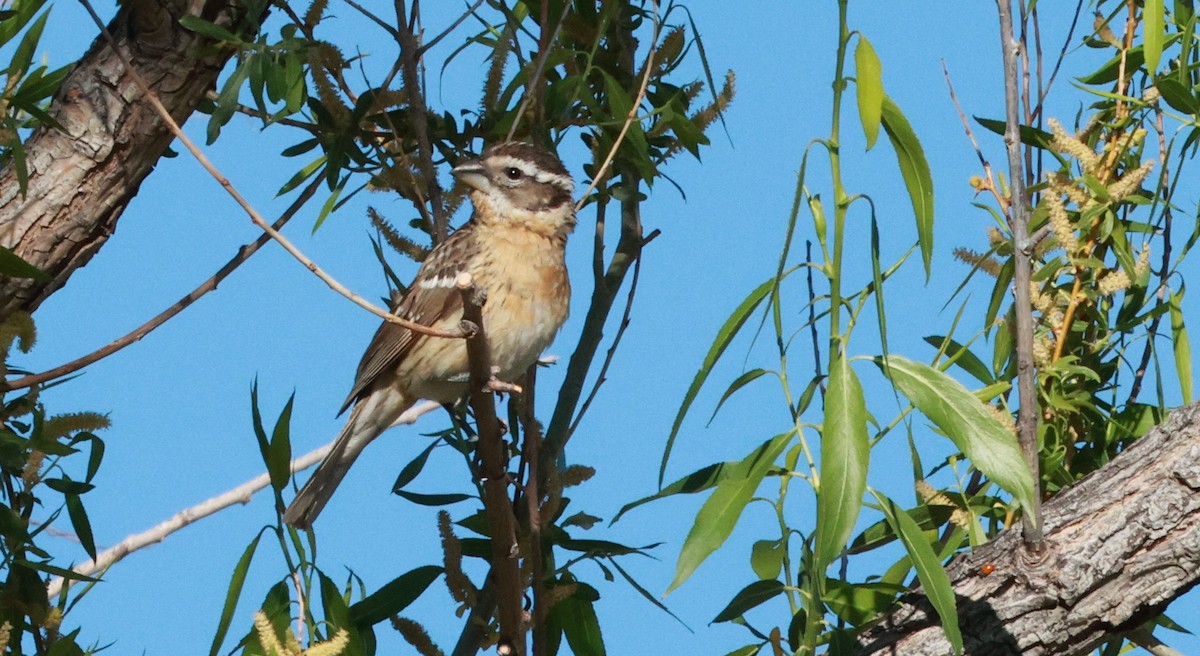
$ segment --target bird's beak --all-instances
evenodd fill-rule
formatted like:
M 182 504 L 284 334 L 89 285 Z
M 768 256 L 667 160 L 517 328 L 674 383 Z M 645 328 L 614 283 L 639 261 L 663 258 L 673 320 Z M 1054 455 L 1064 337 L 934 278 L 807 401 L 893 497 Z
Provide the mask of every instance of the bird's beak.
M 485 170 L 481 162 L 477 160 L 469 160 L 452 169 L 452 174 L 457 178 L 469 186 L 477 190 L 485 190 L 488 184 L 488 179 L 486 175 Z

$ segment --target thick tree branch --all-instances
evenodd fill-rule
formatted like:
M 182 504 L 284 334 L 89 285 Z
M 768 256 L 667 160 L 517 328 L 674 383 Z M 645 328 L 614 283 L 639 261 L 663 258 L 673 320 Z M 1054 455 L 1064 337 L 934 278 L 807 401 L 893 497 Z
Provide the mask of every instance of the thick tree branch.
M 50 275 L 51 281 L 5 278 L 0 281 L 0 319 L 16 311 L 32 312 L 51 294 L 63 286 L 74 271 L 87 263 L 114 231 L 119 217 L 172 140 L 171 132 L 147 103 L 141 101 L 143 94 L 120 59 L 130 60 L 137 75 L 143 78 L 177 121 L 185 120 L 203 98 L 234 51 L 203 46 L 202 38 L 178 25 L 186 7 L 196 6 L 201 17 L 237 32 L 245 21 L 244 4 L 219 1 L 195 2 L 170 1 L 124 3 L 108 27 L 116 42 L 99 37 L 64 81 L 48 111 L 65 130 L 42 126 L 24 143 L 30 176 L 27 193 L 21 197 L 13 166 L 0 171 L 0 243 Z
M 1135 630 L 1164 611 L 1168 603 L 1200 582 L 1200 403 L 1179 410 L 1103 468 L 1058 494 L 1043 509 L 1046 544 L 1044 556 L 1031 563 L 1018 531 L 1007 531 L 991 542 L 955 559 L 947 568 L 956 592 L 966 654 L 977 656 L 1064 656 L 1087 653 L 1101 642 Z M 929 656 L 953 653 L 925 597 L 912 593 L 877 625 L 859 635 L 860 655 L 875 654 Z
M 204 295 L 216 289 L 219 284 L 271 239 L 265 232 L 254 241 L 240 247 L 235 255 L 212 276 L 168 308 L 126 335 L 93 352 L 59 366 L 40 373 L 28 375 L 6 383 L 0 381 L 0 388 L 11 391 L 44 383 L 70 374 L 113 354 L 127 346 L 144 338 L 151 332 L 181 312 Z M 272 226 L 279 231 L 312 196 L 323 181 L 322 176 L 315 176 L 313 180 Z

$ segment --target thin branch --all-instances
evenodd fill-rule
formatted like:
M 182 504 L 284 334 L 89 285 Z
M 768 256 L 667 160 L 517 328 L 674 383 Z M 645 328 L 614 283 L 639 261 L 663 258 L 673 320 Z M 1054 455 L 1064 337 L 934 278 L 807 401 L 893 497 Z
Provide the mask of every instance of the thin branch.
M 433 160 L 433 151 L 429 136 L 428 110 L 420 75 L 420 62 L 422 54 L 419 41 L 414 31 L 417 7 L 414 2 L 411 22 L 403 20 L 403 1 L 396 4 L 399 33 L 397 38 L 400 49 L 401 75 L 408 103 L 409 127 L 417 146 L 417 163 L 424 180 L 432 217 L 435 244 L 445 240 L 449 233 L 449 220 L 442 198 L 442 192 Z
M 477 0 L 472 6 L 444 30 L 432 39 L 421 46 L 418 52 L 418 56 L 422 56 L 444 38 L 450 34 L 468 18 L 477 11 L 479 7 L 483 4 L 484 0 Z
M 1016 338 L 1019 398 L 1018 436 L 1025 458 L 1032 474 L 1035 488 L 1032 508 L 1025 508 L 1022 517 L 1024 546 L 1035 555 L 1044 552 L 1040 498 L 1039 451 L 1037 441 L 1037 396 L 1034 377 L 1032 308 L 1030 294 L 1031 264 L 1032 247 L 1028 230 L 1029 210 L 1026 200 L 1025 175 L 1023 168 L 1019 135 L 1018 62 L 1022 45 L 1014 40 L 1010 0 L 997 0 L 1003 54 L 1006 110 L 1006 127 L 1004 136 L 1010 172 L 1011 199 L 1009 216 L 1014 245 Z
M 585 205 L 588 197 L 606 174 L 614 158 L 632 123 L 635 119 L 639 108 L 646 95 L 658 43 L 658 39 L 661 26 L 657 20 L 657 1 L 655 5 L 656 11 L 655 27 L 651 42 L 651 47 L 647 57 L 640 87 L 627 114 L 625 121 L 606 157 L 594 176 L 591 182 L 577 202 L 575 207 L 576 213 Z
M 490 534 L 492 578 L 496 583 L 496 600 L 499 623 L 498 654 L 523 656 L 527 653 L 525 636 L 523 603 L 524 591 L 518 561 L 519 551 L 513 507 L 507 493 L 509 483 L 506 450 L 495 408 L 491 356 L 482 318 L 482 307 L 486 300 L 486 292 L 475 286 L 472 275 L 462 271 L 455 281 L 463 299 L 463 322 L 472 324 L 473 329 L 466 343 L 470 369 L 470 403 L 474 413 L 479 437 L 476 448 L 481 464 L 484 491 L 483 498 Z
M 986 181 L 986 188 L 990 190 L 1003 212 L 1008 214 L 1009 201 L 1001 195 L 996 185 L 991 166 L 979 147 L 969 123 L 956 95 L 945 61 L 942 59 L 942 67 L 950 96 L 967 135 L 980 162 L 984 172 Z
M 524 489 L 529 537 L 529 553 L 527 557 L 530 565 L 533 606 L 532 624 L 533 642 L 533 656 L 547 656 L 547 612 L 544 599 L 545 572 L 542 548 L 542 525 L 540 509 L 541 497 L 539 486 L 539 454 L 541 438 L 541 427 L 536 419 L 534 390 L 536 380 L 537 364 L 530 367 L 526 377 L 527 394 L 522 394 L 521 421 L 524 427 L 524 437 L 522 459 L 528 466 Z
M 215 167 L 187 135 L 183 133 L 180 127 L 123 52 L 118 47 L 112 35 L 96 13 L 89 0 L 80 0 L 131 77 L 172 133 L 204 168 L 226 191 L 250 218 L 253 222 L 332 289 L 378 317 L 418 333 L 437 337 L 460 338 L 464 336 L 460 331 L 443 331 L 419 324 L 384 311 L 337 281 L 306 256 L 286 238 L 271 226 L 220 171 Z
M 1 385 L 8 391 L 21 389 L 59 378 L 79 370 L 108 356 L 141 339 L 188 307 L 204 295 L 216 289 L 219 284 L 271 239 L 264 233 L 254 241 L 240 247 L 234 257 L 209 278 L 174 304 L 128 334 L 93 352 L 67 363 L 41 373 L 28 375 Z M 277 230 L 281 229 L 313 195 L 322 182 L 321 176 L 317 176 L 272 226 Z
M 87 576 L 91 576 L 102 572 L 132 553 L 162 541 L 172 534 L 187 526 L 236 504 L 247 504 L 254 494 L 271 485 L 269 473 L 264 473 L 228 491 L 186 509 L 146 531 L 128 536 L 116 545 L 100 553 L 94 561 L 90 560 L 72 568 L 74 572 Z M 333 441 L 293 460 L 289 468 L 292 473 L 302 471 L 322 460 L 333 447 Z M 414 424 L 418 418 L 441 407 L 437 402 L 427 401 L 412 407 L 401 415 L 391 426 Z M 58 594 L 64 584 L 72 585 L 78 581 L 53 578 L 47 585 L 48 596 L 52 598 Z
M 607 372 L 613 360 L 622 338 L 631 321 L 631 314 L 640 274 L 641 250 L 640 248 L 634 261 L 630 287 L 618 329 L 609 348 L 596 380 L 569 429 L 569 433 L 574 433 L 607 378 Z M 654 230 L 643 241 L 643 247 L 659 235 L 660 231 Z

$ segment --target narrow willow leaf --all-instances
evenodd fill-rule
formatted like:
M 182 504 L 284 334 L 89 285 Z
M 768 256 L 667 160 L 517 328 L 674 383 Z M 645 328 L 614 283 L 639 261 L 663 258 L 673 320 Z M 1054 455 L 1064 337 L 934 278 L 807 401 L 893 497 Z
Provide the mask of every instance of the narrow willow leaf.
M 745 507 L 768 471 L 793 437 L 793 431 L 776 436 L 762 444 L 737 464 L 726 478 L 719 483 L 713 493 L 700 509 L 685 541 L 678 559 L 675 576 L 666 593 L 670 592 L 685 582 L 702 562 L 726 541 Z
M 1193 399 L 1192 357 L 1189 339 L 1184 320 L 1182 309 L 1182 300 L 1185 290 L 1182 284 L 1179 291 L 1171 295 L 1170 304 L 1172 338 L 1176 368 L 1181 390 L 1182 397 L 1185 404 L 1190 404 Z
M 405 573 L 385 585 L 375 592 L 350 607 L 351 621 L 356 625 L 373 625 L 401 612 L 420 596 L 444 570 L 437 566 L 423 566 Z
M 815 540 L 815 571 L 822 573 L 837 557 L 850 538 L 861 507 L 862 498 L 865 490 L 870 448 L 867 427 L 867 413 L 861 385 L 845 357 L 839 356 L 830 364 L 829 381 L 820 449 L 820 484 L 817 496 L 817 518 Z
M 728 622 L 742 616 L 747 611 L 783 593 L 785 589 L 785 585 L 776 579 L 756 581 L 750 584 L 737 593 L 730 602 L 710 623 Z
M 272 487 L 281 491 L 287 484 L 290 477 L 291 450 L 290 437 L 290 422 L 294 401 L 294 392 L 289 398 L 274 427 L 267 455 L 267 466 Z
M 731 461 L 707 466 L 679 479 L 652 495 L 631 502 L 622 507 L 609 524 L 614 524 L 627 512 L 636 507 L 657 499 L 680 494 L 693 494 L 712 488 L 726 478 L 739 464 Z
M 248 545 L 235 566 L 215 635 L 210 650 L 210 656 L 217 656 L 220 651 L 237 606 L 250 564 L 263 533 L 259 533 Z
M 904 546 L 916 571 L 926 596 L 942 621 L 943 630 L 956 655 L 961 654 L 964 648 L 959 626 L 955 594 L 948 576 L 925 535 L 915 521 L 887 497 L 875 490 L 871 490 L 883 510 L 885 517 Z
M 865 37 L 860 35 L 855 54 L 857 101 L 860 119 L 866 140 L 868 151 L 873 147 L 877 139 L 882 116 L 882 107 L 884 96 L 880 61 L 873 47 Z
M 1153 74 L 1157 69 L 1162 54 L 1165 33 L 1163 0 L 1144 0 L 1143 9 L 1143 38 L 1146 72 Z
M 950 376 L 931 367 L 896 355 L 887 357 L 886 366 L 882 358 L 874 359 L 882 371 L 917 408 L 951 439 L 976 468 L 1013 496 L 1027 513 L 1035 513 L 1036 490 L 1032 474 L 1024 459 L 1015 436 L 984 408 L 983 404 L 968 390 Z
M 954 359 L 954 364 L 987 386 L 994 383 L 995 379 L 984 363 L 964 345 L 946 336 L 936 335 L 923 337 L 924 341 L 934 347 L 940 349 L 945 348 L 946 357 Z
M 50 276 L 18 256 L 11 250 L 4 247 L 0 247 L 0 275 L 17 278 L 28 278 L 45 281 L 50 280 Z
M 598 619 L 592 601 L 584 598 L 576 594 L 556 604 L 552 610 L 561 622 L 562 630 L 573 653 L 578 656 L 604 656 L 606 651 Z
M 930 275 L 933 246 L 933 223 L 934 201 L 933 184 L 929 166 L 922 147 L 913 129 L 897 105 L 885 95 L 882 101 L 882 125 L 897 155 L 900 171 L 908 191 L 915 214 L 919 243 L 927 279 Z
M 733 339 L 753 313 L 755 309 L 770 292 L 777 281 L 773 278 L 763 283 L 751 292 L 725 321 L 705 357 L 700 369 L 695 376 L 678 411 L 669 434 L 660 466 L 658 485 L 662 486 L 668 461 L 682 422 L 695 398 L 711 373 L 713 368 Z
M 713 421 L 723 404 L 736 392 L 749 383 L 770 372 L 764 369 L 758 368 L 746 372 L 733 381 L 726 390 L 717 404 L 709 420 L 709 425 Z

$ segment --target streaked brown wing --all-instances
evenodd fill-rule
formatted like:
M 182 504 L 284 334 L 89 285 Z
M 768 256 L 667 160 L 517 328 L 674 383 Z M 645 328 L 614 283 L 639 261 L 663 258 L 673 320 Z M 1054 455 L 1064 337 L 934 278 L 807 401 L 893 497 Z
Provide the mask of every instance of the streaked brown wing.
M 465 270 L 473 251 L 472 224 L 468 223 L 457 231 L 430 253 L 416 275 L 408 293 L 394 310 L 397 315 L 420 324 L 446 329 L 454 327 L 461 318 L 462 298 L 454 283 L 458 273 Z M 359 365 L 352 389 L 341 410 L 343 412 L 359 399 L 382 374 L 396 368 L 422 336 L 396 324 L 384 321 L 376 332 Z

